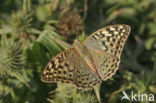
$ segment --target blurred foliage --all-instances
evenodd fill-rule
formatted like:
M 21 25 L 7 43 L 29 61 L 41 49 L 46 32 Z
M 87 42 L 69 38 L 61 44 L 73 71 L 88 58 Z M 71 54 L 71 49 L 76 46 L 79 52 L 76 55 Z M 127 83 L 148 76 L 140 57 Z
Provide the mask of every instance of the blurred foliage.
M 156 4 L 155 0 L 78 0 L 14 0 L 3 0 L 0 4 L 0 75 L 0 103 L 97 103 L 101 101 L 103 103 L 121 103 L 122 91 L 125 91 L 129 96 L 131 91 L 149 94 L 151 93 L 156 94 L 156 22 Z M 68 86 L 64 84 L 59 84 L 53 83 L 49 84 L 41 82 L 40 77 L 45 66 L 51 58 L 62 51 L 71 47 L 73 40 L 77 38 L 83 41 L 85 37 L 101 27 L 113 24 L 127 24 L 131 26 L 131 33 L 125 46 L 122 54 L 120 67 L 115 76 L 108 80 L 101 83 L 100 87 L 89 91 L 79 90 L 72 86 Z M 127 102 L 126 100 L 122 102 Z
M 24 59 L 22 54 L 22 50 L 21 50 L 19 45 L 15 44 L 13 41 L 9 40 L 7 40 L 5 35 L 2 35 L 1 43 L 0 52 L 1 55 L 0 60 L 0 68 L 1 66 L 0 72 L 0 76 L 6 76 L 13 72 L 19 72 L 22 67 L 23 67 L 24 63 Z

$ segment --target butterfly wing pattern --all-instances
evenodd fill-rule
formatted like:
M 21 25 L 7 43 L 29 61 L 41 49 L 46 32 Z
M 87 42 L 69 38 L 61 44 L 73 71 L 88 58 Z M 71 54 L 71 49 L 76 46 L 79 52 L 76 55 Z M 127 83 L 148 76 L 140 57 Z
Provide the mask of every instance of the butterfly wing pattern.
M 69 83 L 73 83 L 74 79 L 73 81 L 74 77 L 73 79 L 74 75 L 74 67 L 75 69 L 74 65 L 75 59 L 76 58 L 75 51 L 74 49 L 70 49 L 67 51 L 65 51 L 57 55 L 53 58 L 50 61 L 45 68 L 41 76 L 41 80 L 44 82 L 50 83 L 55 82 Z
M 120 24 L 117 25 L 107 26 L 91 34 L 84 42 L 84 43 L 89 50 L 90 51 L 96 50 L 96 52 L 92 52 L 90 53 L 95 56 L 91 56 L 93 57 L 94 61 L 98 61 L 96 65 L 97 65 L 99 75 L 100 75 L 103 80 L 107 80 L 108 79 L 113 75 L 114 75 L 119 66 L 120 61 L 120 57 L 123 47 L 128 36 L 130 32 L 130 27 L 128 25 Z
M 44 82 L 50 83 L 55 82 L 65 83 L 69 83 L 75 86 L 80 89 L 90 89 L 94 86 L 100 83 L 101 81 L 101 80 L 98 76 L 94 76 L 96 75 L 88 69 L 90 68 L 85 64 L 84 60 L 80 56 L 74 48 L 65 51 L 59 54 L 50 60 L 50 61 L 45 68 L 42 74 L 41 79 Z
M 86 64 L 84 59 L 79 55 L 78 56 L 77 67 L 75 72 L 76 80 L 75 79 L 76 83 L 75 81 L 76 86 L 81 88 L 82 89 L 90 89 L 94 86 L 99 85 L 97 84 L 101 83 L 101 78 L 96 73 L 91 70 L 90 69 L 88 65 Z
M 89 55 L 88 56 L 93 60 L 88 63 L 86 61 L 82 55 L 77 51 L 78 49 L 72 48 L 61 53 L 52 58 L 45 68 L 41 76 L 41 80 L 44 82 L 50 83 L 55 82 L 67 83 L 72 84 L 78 88 L 83 89 L 90 89 L 98 84 L 100 84 L 102 80 L 106 80 L 110 78 L 113 74 L 114 75 L 119 66 L 120 60 L 120 56 L 125 42 L 130 32 L 130 27 L 127 25 L 121 24 L 118 25 L 114 25 L 105 27 L 91 34 L 83 43 L 83 44 L 87 50 Z M 91 68 L 89 64 L 95 64 L 94 69 L 92 70 Z M 97 72 L 93 71 L 94 70 L 98 71 Z

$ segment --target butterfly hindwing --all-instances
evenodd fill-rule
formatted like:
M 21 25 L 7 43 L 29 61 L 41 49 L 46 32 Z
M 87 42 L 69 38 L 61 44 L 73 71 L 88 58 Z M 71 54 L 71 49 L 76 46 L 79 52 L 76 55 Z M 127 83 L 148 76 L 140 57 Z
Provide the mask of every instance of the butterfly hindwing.
M 98 73 L 103 80 L 107 80 L 107 79 L 111 78 L 111 76 L 115 74 L 119 66 L 120 60 L 120 58 L 112 55 L 110 54 L 105 53 L 101 51 L 101 52 L 93 50 L 94 49 L 89 49 L 89 50 L 91 54 L 91 55 L 95 55 L 93 56 L 92 57 L 97 69 Z M 99 62 L 96 62 L 97 61 Z
M 100 75 L 98 75 L 90 69 L 88 65 L 85 61 L 84 58 L 79 55 L 78 58 L 78 60 L 77 65 L 78 65 L 75 71 L 76 75 L 75 73 L 76 77 L 76 78 L 75 82 L 76 80 L 75 84 L 79 87 L 84 89 L 88 88 L 86 89 L 90 89 L 95 86 L 101 83 L 101 78 L 98 76 Z

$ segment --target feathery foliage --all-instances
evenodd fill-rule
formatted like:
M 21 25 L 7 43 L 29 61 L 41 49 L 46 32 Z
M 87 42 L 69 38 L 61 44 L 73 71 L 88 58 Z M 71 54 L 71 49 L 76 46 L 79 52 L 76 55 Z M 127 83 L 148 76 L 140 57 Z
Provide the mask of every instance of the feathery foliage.
M 23 69 L 24 62 L 24 58 L 22 52 L 22 51 L 19 45 L 14 43 L 13 41 L 7 39 L 5 35 L 3 35 L 1 40 L 0 53 L 1 54 L 0 59 L 0 76 L 5 76 L 9 75 L 13 72 L 17 72 L 21 71 L 22 67 Z

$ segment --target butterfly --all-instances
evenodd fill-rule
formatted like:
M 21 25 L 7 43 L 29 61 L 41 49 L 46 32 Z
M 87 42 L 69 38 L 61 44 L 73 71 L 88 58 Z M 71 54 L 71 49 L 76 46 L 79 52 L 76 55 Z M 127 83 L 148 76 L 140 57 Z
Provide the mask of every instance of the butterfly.
M 41 76 L 41 80 L 44 82 L 50 83 L 55 82 L 68 83 L 73 85 L 80 89 L 90 89 L 99 84 L 104 80 L 104 81 L 112 77 L 116 72 L 119 67 L 121 53 L 126 40 L 127 39 L 131 29 L 130 26 L 123 24 L 117 24 L 115 25 L 107 26 L 96 31 L 89 36 L 84 42 L 80 42 L 79 40 L 75 40 L 73 44 L 74 47 L 60 53 L 51 59 L 45 68 Z

